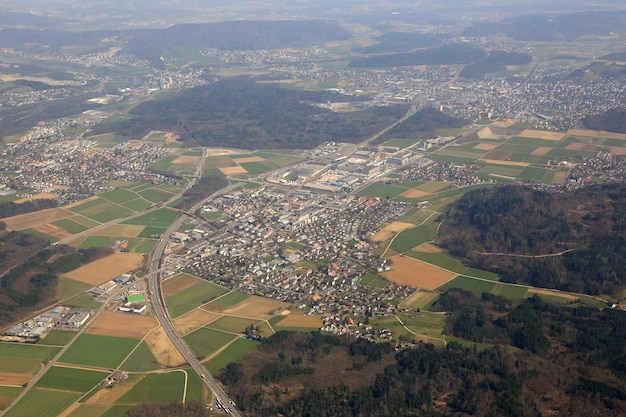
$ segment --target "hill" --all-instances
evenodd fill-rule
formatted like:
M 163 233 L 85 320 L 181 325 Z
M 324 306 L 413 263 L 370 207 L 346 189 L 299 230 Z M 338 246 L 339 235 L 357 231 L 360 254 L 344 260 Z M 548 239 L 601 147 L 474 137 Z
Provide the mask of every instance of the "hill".
M 436 240 L 453 254 L 460 257 L 473 266 L 499 273 L 503 281 L 591 294 L 619 294 L 626 284 L 626 268 L 623 264 L 626 252 L 626 184 L 608 184 L 588 187 L 565 193 L 553 193 L 532 190 L 523 186 L 505 186 L 468 192 L 452 205 L 443 217 Z
M 626 133 L 626 108 L 616 108 L 600 114 L 589 116 L 583 119 L 584 126 L 589 129 L 602 130 L 619 133 Z
M 264 83 L 245 77 L 224 79 L 212 84 L 183 91 L 164 99 L 141 103 L 130 111 L 131 119 L 115 124 L 102 124 L 94 128 L 93 134 L 111 132 L 132 137 L 142 137 L 151 130 L 170 131 L 180 135 L 182 141 L 192 146 L 223 146 L 250 149 L 289 148 L 312 148 L 325 141 L 334 140 L 353 143 L 364 140 L 400 118 L 407 110 L 406 106 L 379 107 L 353 112 L 335 112 L 321 105 L 329 101 L 349 102 L 360 98 L 328 92 L 315 92 L 290 90 L 271 83 Z
M 621 326 L 625 325 L 626 313 L 614 311 L 596 312 L 591 310 L 558 308 L 535 299 L 502 309 L 496 317 L 488 307 L 500 303 L 450 292 L 447 299 L 460 298 L 450 320 L 452 325 L 461 320 L 457 317 L 463 309 L 482 309 L 484 325 L 497 326 L 491 321 L 509 323 L 516 340 L 531 341 L 535 335 L 544 340 L 541 351 L 534 351 L 535 345 L 530 342 L 517 349 L 494 346 L 479 350 L 452 342 L 440 349 L 431 344 L 418 343 L 409 348 L 397 350 L 389 343 L 375 343 L 364 340 L 316 333 L 309 334 L 280 332 L 267 339 L 239 363 L 230 364 L 220 375 L 229 393 L 247 416 L 283 415 L 287 417 L 308 415 L 323 416 L 468 416 L 538 416 L 550 414 L 576 416 L 602 415 L 615 416 L 626 411 L 626 385 L 623 381 L 624 342 L 626 334 Z M 603 329 L 591 338 L 584 333 L 595 325 Z M 559 321 L 566 323 L 559 330 L 551 330 L 549 326 Z
M 463 32 L 464 36 L 478 37 L 489 36 L 502 33 L 516 40 L 529 41 L 546 41 L 579 39 L 586 36 L 606 36 L 613 32 L 620 32 L 626 22 L 626 12 L 618 11 L 598 11 L 596 12 L 574 13 L 555 15 L 528 15 L 515 17 L 497 22 L 490 22 L 480 23 L 467 27 Z
M 406 53 L 399 53 L 385 54 L 356 59 L 349 63 L 348 67 L 367 68 L 372 68 L 425 65 L 440 65 L 469 64 L 477 61 L 487 56 L 486 51 L 476 45 L 458 43 Z

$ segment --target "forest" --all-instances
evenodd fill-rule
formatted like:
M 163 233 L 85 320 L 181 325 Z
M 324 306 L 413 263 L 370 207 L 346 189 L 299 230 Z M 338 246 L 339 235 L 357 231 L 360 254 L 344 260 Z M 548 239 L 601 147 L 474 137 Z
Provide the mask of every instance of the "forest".
M 386 140 L 399 137 L 404 138 L 412 138 L 421 139 L 437 137 L 436 130 L 442 128 L 459 128 L 468 124 L 468 120 L 459 119 L 451 116 L 431 107 L 425 107 L 407 119 L 402 123 L 397 125 L 378 138 L 376 142 L 380 143 Z
M 56 292 L 59 276 L 89 262 L 111 253 L 110 249 L 95 248 L 83 250 L 79 250 L 63 245 L 48 246 L 50 242 L 39 237 L 16 231 L 0 233 L 0 326 L 19 320 L 33 310 L 50 304 L 56 301 Z
M 469 192 L 452 205 L 442 218 L 437 239 L 438 243 L 474 267 L 499 273 L 503 281 L 595 295 L 599 294 L 618 295 L 626 284 L 626 267 L 623 262 L 626 256 L 626 184 L 607 184 L 587 187 L 564 193 L 552 193 L 544 191 L 536 191 L 521 185 L 509 185 Z
M 547 415 L 590 416 L 618 416 L 626 412 L 625 352 L 626 330 L 626 313 L 612 310 L 600 311 L 585 307 L 560 307 L 542 301 L 539 297 L 515 302 L 486 293 L 481 297 L 462 290 L 449 290 L 434 307 L 449 314 L 447 333 L 458 337 L 483 341 L 493 345 L 463 345 L 450 341 L 444 349 L 420 341 L 408 348 L 399 348 L 390 343 L 374 343 L 365 340 L 319 333 L 298 333 L 280 332 L 266 339 L 239 363 L 230 365 L 218 376 L 242 411 L 249 416 L 283 415 L 288 416 L 459 416 L 536 416 Z M 477 327 L 480 335 L 472 334 L 471 327 Z
M 490 73 L 505 71 L 508 66 L 524 65 L 532 62 L 532 58 L 530 54 L 501 51 L 491 51 L 488 56 L 464 67 L 461 71 L 460 76 L 466 78 L 475 79 L 479 79 Z
M 355 68 L 381 68 L 403 66 L 432 65 L 440 65 L 469 64 L 477 61 L 487 56 L 487 52 L 480 47 L 469 44 L 449 44 L 428 49 L 420 50 L 414 52 L 385 54 L 374 56 L 356 59 L 350 62 L 348 66 Z
M 325 141 L 332 140 L 354 143 L 365 139 L 402 117 L 407 110 L 407 106 L 386 106 L 351 112 L 337 112 L 321 107 L 320 103 L 361 101 L 366 99 L 355 96 L 347 96 L 335 93 L 290 90 L 271 83 L 262 83 L 247 77 L 235 77 L 183 91 L 165 99 L 144 102 L 135 107 L 129 114 L 132 118 L 119 123 L 103 123 L 93 129 L 93 134 L 112 132 L 131 137 L 142 137 L 151 130 L 171 131 L 178 134 L 187 146 L 222 146 L 249 149 L 293 149 L 312 148 Z
M 226 187 L 228 184 L 228 180 L 223 177 L 203 176 L 189 189 L 183 193 L 183 198 L 176 204 L 175 208 L 188 209 L 200 201 L 222 188 Z
M 56 199 L 35 199 L 22 202 L 23 203 L 5 202 L 0 202 L 0 219 L 4 218 L 51 208 L 57 207 L 58 203 Z
M 626 133 L 626 108 L 616 108 L 603 113 L 598 114 L 585 117 L 582 121 L 585 127 L 589 129 L 601 130 L 619 133 Z

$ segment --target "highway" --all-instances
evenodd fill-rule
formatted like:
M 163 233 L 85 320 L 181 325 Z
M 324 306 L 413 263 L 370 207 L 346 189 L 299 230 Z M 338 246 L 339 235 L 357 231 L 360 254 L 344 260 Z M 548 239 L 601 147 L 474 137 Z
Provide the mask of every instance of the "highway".
M 166 310 L 160 286 L 161 275 L 160 264 L 167 244 L 172 234 L 187 220 L 192 218 L 186 214 L 182 213 L 161 237 L 158 244 L 151 254 L 147 277 L 151 304 L 157 318 L 165 332 L 193 370 L 200 375 L 203 381 L 211 391 L 216 406 L 237 417 L 245 417 L 222 388 L 193 354 L 182 338 L 177 334 Z M 205 198 L 186 212 L 194 213 L 207 201 L 214 197 L 215 194 Z M 200 176 L 204 160 L 204 151 L 203 157 L 198 165 L 194 179 L 187 188 L 191 187 Z M 235 186 L 229 186 L 215 193 L 229 193 Z

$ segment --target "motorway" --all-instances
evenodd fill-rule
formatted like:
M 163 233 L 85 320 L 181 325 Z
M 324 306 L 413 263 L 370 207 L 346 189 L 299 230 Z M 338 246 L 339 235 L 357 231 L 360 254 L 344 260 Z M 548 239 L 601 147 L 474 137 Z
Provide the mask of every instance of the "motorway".
M 151 254 L 147 277 L 151 304 L 157 318 L 165 332 L 193 370 L 200 375 L 203 381 L 211 391 L 216 408 L 220 408 L 236 417 L 244 417 L 244 415 L 212 376 L 194 355 L 181 337 L 177 334 L 166 310 L 160 286 L 161 274 L 160 265 L 165 249 L 172 234 L 177 231 L 184 222 L 192 218 L 186 214 L 181 214 L 161 237 L 158 244 Z M 190 183 L 187 188 L 191 187 L 200 176 L 204 160 L 204 151 L 203 157 L 198 165 L 194 179 Z M 211 194 L 187 211 L 189 213 L 194 213 L 207 201 L 215 196 Z M 236 187 L 231 185 L 218 191 L 217 193 L 227 193 Z

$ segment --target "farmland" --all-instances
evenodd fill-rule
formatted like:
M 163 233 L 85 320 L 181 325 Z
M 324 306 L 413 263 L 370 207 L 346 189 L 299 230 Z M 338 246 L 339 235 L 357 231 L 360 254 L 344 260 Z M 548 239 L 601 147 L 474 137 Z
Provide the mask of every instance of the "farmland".
M 184 339 L 194 353 L 198 358 L 205 359 L 222 348 L 239 336 L 228 333 L 203 327 L 185 336 Z
M 408 257 L 400 256 L 395 256 L 389 259 L 392 261 L 392 270 L 384 273 L 383 274 L 386 278 L 393 282 L 417 288 L 430 289 L 436 288 L 453 278 L 456 274 L 434 266 Z
M 100 382 L 109 375 L 109 372 L 103 372 L 59 366 L 52 366 L 37 383 L 35 387 L 62 391 L 79 392 L 85 393 Z
M 175 402 L 182 401 L 185 388 L 185 371 L 176 371 L 172 372 L 159 374 L 148 374 L 135 385 L 119 399 L 119 403 L 129 403 L 136 404 L 144 402 L 153 402 L 157 401 L 164 402 Z
M 207 281 L 198 280 L 194 285 L 165 298 L 165 302 L 171 317 L 175 318 L 195 308 L 200 306 L 221 295 L 228 291 L 223 288 L 218 286 Z
M 111 336 L 104 336 L 89 334 L 82 334 L 59 359 L 61 363 L 91 366 L 109 369 L 114 369 L 118 367 L 126 357 L 139 342 L 139 340 L 125 337 Z
M 126 253 L 115 253 L 78 268 L 65 274 L 64 276 L 76 281 L 88 284 L 91 286 L 99 285 L 120 275 L 137 268 L 142 264 L 143 258 L 140 254 Z

